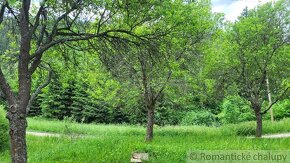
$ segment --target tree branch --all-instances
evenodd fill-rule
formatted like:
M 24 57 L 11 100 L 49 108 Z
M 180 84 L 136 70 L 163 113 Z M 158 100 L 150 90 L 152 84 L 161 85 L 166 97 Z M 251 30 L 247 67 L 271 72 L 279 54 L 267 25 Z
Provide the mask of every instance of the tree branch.
M 97 34 L 88 34 L 84 36 L 73 37 L 67 38 L 62 38 L 51 42 L 43 46 L 40 46 L 39 48 L 33 55 L 34 60 L 33 61 L 30 66 L 29 71 L 31 74 L 36 70 L 41 61 L 42 55 L 42 54 L 50 48 L 56 45 L 68 42 L 72 42 L 77 41 L 87 40 L 99 37 L 105 36 L 107 35 L 106 31 L 105 33 Z
M 165 88 L 166 88 L 167 84 L 169 81 L 171 77 L 172 72 L 171 69 L 168 73 L 167 79 L 166 80 L 162 87 L 154 98 L 154 101 L 158 100 L 158 99 Z
M 101 32 L 100 31 L 101 26 L 102 22 L 102 21 L 107 10 L 105 8 L 104 10 L 101 14 L 101 16 L 98 22 L 97 33 Z
M 275 104 L 286 94 L 290 87 L 287 87 L 281 95 L 272 103 L 270 105 L 266 110 L 260 113 L 261 115 L 262 113 L 262 115 L 267 113 L 271 108 L 274 104 Z
M 0 69 L 0 87 L 4 94 L 7 98 L 9 105 L 14 105 L 16 104 L 16 100 L 15 96 L 14 96 L 12 91 L 8 83 L 7 84 L 7 80 L 5 78 L 1 68 Z
M 26 113 L 27 115 L 31 107 L 32 103 L 39 94 L 40 92 L 41 94 L 42 89 L 49 85 L 49 84 L 51 81 L 53 73 L 53 71 L 50 67 L 49 70 L 49 72 L 47 77 L 44 83 L 40 85 L 32 95 L 29 101 L 28 105 L 26 109 Z
M 51 42 L 52 41 L 54 36 L 56 35 L 58 28 L 58 26 L 59 22 L 69 15 L 70 13 L 77 9 L 78 4 L 79 0 L 78 2 L 74 3 L 71 8 L 59 17 L 58 17 L 53 26 L 52 31 L 49 37 L 49 40 L 47 41 Z
M 47 0 L 43 0 L 41 3 L 41 5 L 35 17 L 35 19 L 36 19 L 30 34 L 31 34 L 31 37 L 35 32 L 36 30 L 39 25 L 39 22 L 41 14 L 43 14 L 44 10 L 44 6 Z
M 6 6 L 7 8 L 13 16 L 15 20 L 16 20 L 18 24 L 20 24 L 20 20 L 19 19 L 13 10 L 9 5 L 7 1 L 7 5 Z

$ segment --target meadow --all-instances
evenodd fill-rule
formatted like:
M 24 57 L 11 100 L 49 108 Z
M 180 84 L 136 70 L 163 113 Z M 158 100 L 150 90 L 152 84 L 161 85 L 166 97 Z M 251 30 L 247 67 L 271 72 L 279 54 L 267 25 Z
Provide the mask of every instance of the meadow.
M 248 138 L 255 126 L 255 122 L 249 122 L 227 125 L 220 127 L 192 126 L 155 126 L 154 140 L 149 143 L 144 141 L 145 132 L 146 130 L 145 126 L 117 125 L 89 124 L 81 124 L 68 121 L 47 120 L 38 118 L 29 118 L 27 130 L 31 132 L 42 132 L 57 133 L 62 136 L 56 137 L 38 136 L 27 134 L 28 152 L 28 162 L 34 163 L 45 162 L 57 162 L 61 163 L 66 162 L 84 162 L 88 163 L 103 162 L 129 162 L 133 152 L 145 152 L 149 153 L 149 162 L 186 162 L 187 152 L 191 150 L 290 150 L 290 138 L 268 139 L 262 138 L 258 139 L 254 138 Z M 272 123 L 268 121 L 264 121 L 264 134 L 290 132 L 290 118 L 278 122 Z M 9 151 L 0 154 L 0 163 L 10 163 Z

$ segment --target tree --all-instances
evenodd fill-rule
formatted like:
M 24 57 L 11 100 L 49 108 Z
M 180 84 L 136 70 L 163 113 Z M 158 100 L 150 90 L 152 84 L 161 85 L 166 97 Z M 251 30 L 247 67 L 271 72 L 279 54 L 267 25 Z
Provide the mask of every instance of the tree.
M 96 48 L 103 49 L 99 52 L 100 58 L 109 71 L 120 81 L 130 80 L 132 87 L 140 90 L 139 93 L 143 100 L 144 108 L 146 108 L 147 114 L 147 124 L 146 141 L 151 141 L 153 138 L 153 129 L 156 107 L 157 103 L 168 85 L 172 76 L 173 71 L 178 70 L 179 62 L 184 56 L 186 52 L 189 56 L 189 49 L 195 49 L 196 45 L 204 40 L 212 30 L 213 26 L 212 19 L 210 12 L 209 4 L 200 2 L 186 3 L 179 1 L 167 2 L 157 8 L 158 12 L 151 13 L 153 17 L 164 17 L 164 20 L 153 19 L 136 30 L 137 33 L 147 36 L 150 40 L 143 40 L 140 42 L 129 44 L 117 50 L 113 47 L 120 47 L 124 42 L 119 42 L 110 46 L 105 40 Z M 148 12 L 153 9 L 144 7 Z M 130 13 L 132 17 L 135 17 L 134 13 Z M 148 35 L 148 33 L 155 33 L 155 35 Z
M 39 4 L 33 5 L 30 0 L 14 1 L 2 0 L 0 4 L 0 25 L 4 25 L 12 20 L 13 27 L 17 27 L 15 31 L 8 32 L 5 34 L 12 33 L 17 38 L 15 42 L 15 53 L 11 51 L 7 51 L 16 61 L 16 65 L 14 69 L 17 75 L 18 85 L 16 93 L 13 92 L 7 79 L 7 75 L 3 70 L 3 66 L 1 63 L 0 74 L 0 85 L 1 89 L 5 95 L 8 103 L 9 108 L 7 116 L 9 120 L 10 128 L 10 133 L 11 155 L 12 162 L 19 162 L 23 163 L 27 162 L 26 137 L 26 128 L 27 124 L 26 119 L 27 111 L 26 109 L 31 98 L 31 94 L 32 76 L 42 62 L 43 55 L 55 46 L 68 45 L 68 43 L 82 41 L 84 45 L 86 40 L 97 39 L 115 38 L 113 41 L 120 40 L 125 40 L 127 41 L 139 39 L 146 39 L 146 36 L 139 36 L 133 33 L 134 29 L 152 18 L 147 16 L 146 19 L 141 19 L 134 21 L 130 21 L 134 24 L 120 25 L 120 23 L 127 23 L 122 21 L 125 16 L 123 11 L 134 11 L 137 17 L 143 18 L 142 15 L 147 13 L 138 13 L 139 7 L 146 4 L 153 9 L 154 5 L 163 3 L 159 1 L 142 2 L 136 1 L 130 1 L 130 3 L 126 1 L 97 1 L 92 4 L 92 1 L 78 0 L 68 1 L 42 0 Z M 130 8 L 129 4 L 135 4 L 134 8 Z
M 139 88 L 139 93 L 142 94 L 144 106 L 147 112 L 147 129 L 146 140 L 151 141 L 153 137 L 154 111 L 155 111 L 156 103 L 164 89 L 171 75 L 171 70 L 163 63 L 167 62 L 165 58 L 158 58 L 152 59 L 149 57 L 155 57 L 158 55 L 160 56 L 159 46 L 156 47 L 156 45 L 152 46 L 148 45 L 152 48 L 146 47 L 142 47 L 128 46 L 123 54 L 119 48 L 118 51 L 111 51 L 107 53 L 101 53 L 102 58 L 103 62 L 107 65 L 108 69 L 113 73 L 113 76 L 117 77 L 121 81 L 131 79 L 131 88 Z M 109 55 L 113 53 L 115 55 Z
M 286 65 L 288 53 L 284 49 L 289 46 L 289 14 L 287 1 L 279 1 L 273 6 L 269 3 L 259 7 L 255 10 L 246 11 L 240 16 L 238 21 L 231 25 L 225 28 L 226 32 L 221 34 L 214 45 L 215 52 L 208 56 L 208 66 L 211 71 L 217 80 L 224 84 L 237 86 L 236 90 L 239 95 L 249 101 L 255 114 L 257 126 L 256 131 L 256 137 L 261 137 L 262 133 L 262 115 L 266 113 L 274 102 L 266 110 L 262 111 L 262 102 L 267 98 L 266 79 L 268 75 L 269 80 L 278 80 L 272 84 L 272 88 L 276 94 L 276 102 L 281 99 L 282 96 L 286 94 L 289 88 L 281 81 L 289 76 Z M 217 51 L 219 55 L 214 55 Z

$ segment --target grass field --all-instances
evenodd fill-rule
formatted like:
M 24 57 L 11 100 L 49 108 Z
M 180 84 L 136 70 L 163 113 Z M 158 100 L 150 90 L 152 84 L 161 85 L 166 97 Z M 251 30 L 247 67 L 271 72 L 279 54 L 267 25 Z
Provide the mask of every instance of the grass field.
M 190 150 L 214 150 L 218 149 L 222 150 L 290 150 L 290 138 L 270 139 L 252 139 L 246 138 L 247 133 L 251 133 L 255 126 L 255 122 L 250 122 L 234 125 L 228 125 L 217 128 L 213 127 L 195 126 L 177 126 L 155 127 L 154 141 L 150 143 L 144 142 L 145 132 L 145 128 L 141 126 L 115 125 L 107 125 L 79 124 L 70 122 L 52 121 L 41 119 L 28 118 L 28 131 L 35 131 L 55 133 L 60 133 L 65 136 L 57 137 L 43 137 L 27 135 L 28 149 L 28 162 L 32 163 L 47 162 L 57 162 L 61 163 L 66 162 L 97 163 L 106 162 L 129 162 L 131 156 L 133 152 L 149 152 L 149 162 L 165 163 L 170 162 L 186 162 L 186 153 Z M 285 119 L 273 124 L 267 121 L 264 122 L 264 133 L 275 133 L 290 132 L 290 119 Z M 9 151 L 0 154 L 0 163 L 10 162 Z

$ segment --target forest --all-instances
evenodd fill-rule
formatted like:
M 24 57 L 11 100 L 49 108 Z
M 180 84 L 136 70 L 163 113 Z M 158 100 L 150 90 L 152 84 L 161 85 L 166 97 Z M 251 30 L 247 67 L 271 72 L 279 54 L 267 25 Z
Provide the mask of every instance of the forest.
M 160 142 L 168 142 L 185 137 L 188 142 L 186 135 L 196 136 L 208 149 L 216 149 L 201 138 L 204 131 L 209 140 L 212 135 L 226 136 L 232 132 L 237 135 L 228 136 L 233 140 L 238 136 L 252 136 L 257 138 L 250 140 L 242 138 L 246 146 L 230 146 L 229 149 L 254 149 L 269 150 L 262 145 L 267 141 L 260 138 L 265 134 L 290 132 L 290 4 L 289 0 L 280 0 L 263 4 L 251 9 L 245 8 L 234 23 L 226 19 L 223 13 L 212 12 L 212 1 L 192 0 L 150 0 L 146 1 L 134 0 L 41 0 L 37 1 L 25 0 L 0 0 L 0 7 L 0 162 L 24 163 L 29 162 L 45 162 L 45 158 L 37 158 L 35 143 L 42 140 L 43 146 L 54 146 L 50 139 L 46 145 L 44 138 L 38 138 L 27 133 L 37 131 L 68 135 L 79 134 L 95 136 L 103 132 L 105 137 L 111 135 L 116 136 L 100 142 L 109 149 L 119 134 L 130 140 L 127 151 L 128 156 L 135 151 L 147 152 L 154 162 L 165 162 L 166 157 L 161 153 L 171 148 L 156 149 Z M 128 162 L 129 158 L 115 152 L 117 156 L 106 158 L 107 152 L 93 161 L 83 155 L 80 160 L 73 161 L 73 153 L 46 162 L 65 162 L 65 158 L 70 162 L 93 162 L 97 161 L 114 162 Z M 197 146 L 180 147 L 180 151 L 167 151 L 177 154 L 169 161 L 184 162 L 188 149 L 202 149 Z M 269 143 L 269 148 L 289 150 L 289 137 Z M 94 139 L 87 138 L 61 138 L 57 137 L 51 138 L 68 144 L 74 139 L 81 145 L 80 141 L 94 144 Z M 135 142 L 143 143 L 132 147 Z M 228 142 L 223 140 L 219 143 L 224 144 Z M 257 148 L 253 146 L 259 144 Z

